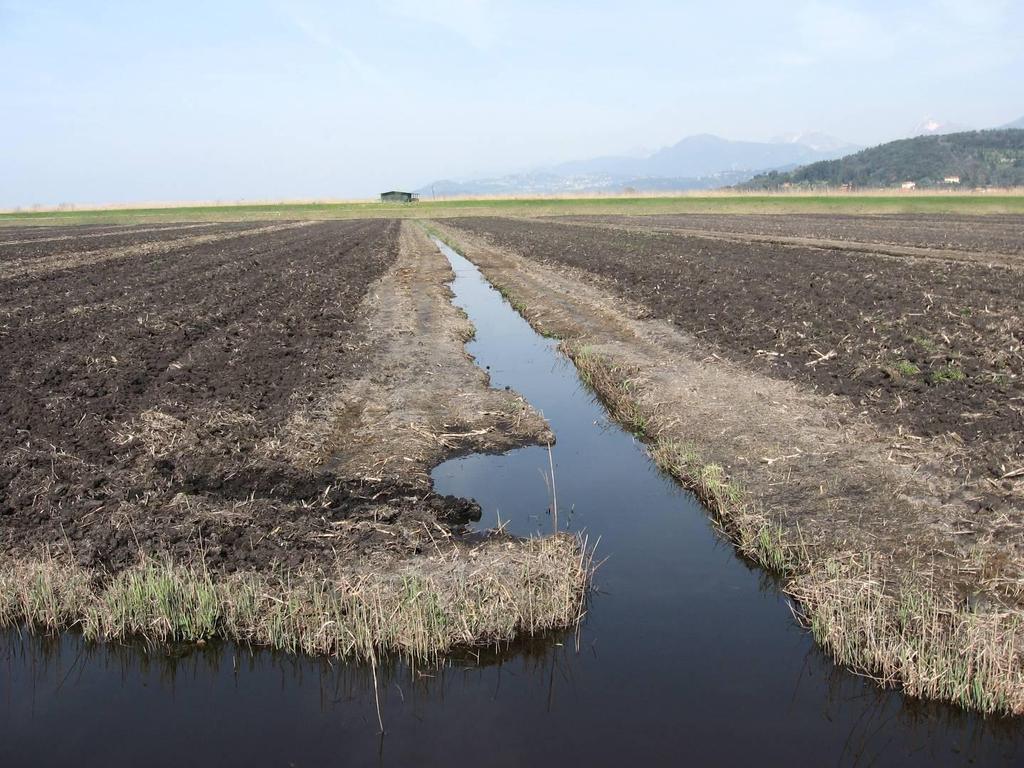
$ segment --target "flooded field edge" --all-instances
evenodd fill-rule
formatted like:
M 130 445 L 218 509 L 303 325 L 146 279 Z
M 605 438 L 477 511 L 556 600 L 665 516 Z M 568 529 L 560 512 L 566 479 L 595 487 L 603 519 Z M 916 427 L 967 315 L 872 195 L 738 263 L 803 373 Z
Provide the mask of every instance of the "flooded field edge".
M 221 765 L 282 764 L 290 765 L 447 763 L 513 765 L 569 762 L 671 764 L 683 753 L 699 764 L 799 764 L 955 765 L 1014 761 L 1024 742 L 1018 720 L 977 717 L 956 708 L 895 694 L 832 664 L 793 620 L 776 576 L 744 556 L 709 523 L 708 511 L 649 457 L 650 448 L 637 441 L 647 415 L 626 401 L 616 423 L 614 403 L 600 404 L 580 380 L 588 377 L 587 361 L 572 363 L 554 340 L 542 338 L 514 310 L 530 309 L 511 290 L 508 303 L 482 277 L 476 289 L 462 281 L 454 304 L 472 303 L 478 334 L 468 348 L 499 390 L 511 386 L 540 408 L 559 437 L 552 449 L 533 445 L 502 454 L 470 452 L 444 462 L 431 472 L 437 491 L 479 501 L 481 531 L 501 526 L 512 536 L 554 541 L 599 538 L 600 567 L 584 621 L 576 629 L 519 638 L 497 652 L 484 648 L 452 652 L 439 664 L 410 663 L 399 656 L 379 656 L 369 664 L 213 641 L 173 646 L 89 642 L 79 634 L 20 636 L 16 630 L 0 631 L 0 676 L 6 690 L 6 717 L 0 719 L 0 760 L 7 764 L 62 765 L 86 752 L 106 765 L 178 765 L 186 761 Z M 708 469 L 703 494 L 731 501 L 730 478 Z M 556 474 L 559 536 L 551 537 L 554 521 L 550 476 Z M 597 348 L 575 350 L 576 357 L 602 353 Z M 526 329 L 509 328 L 509 314 Z M 693 468 L 701 457 L 685 453 Z M 48 738 L 59 727 L 64 738 Z
M 626 357 L 598 350 L 603 340 L 561 332 L 557 314 L 515 285 L 510 268 L 489 266 L 485 258 L 478 266 L 493 286 L 538 333 L 564 339 L 559 347 L 574 363 L 583 381 L 592 388 L 620 425 L 647 441 L 653 462 L 700 498 L 719 527 L 742 554 L 778 577 L 781 590 L 794 600 L 795 617 L 837 663 L 884 686 L 898 688 L 911 697 L 939 700 L 989 715 L 1010 716 L 1024 714 L 1024 666 L 1020 657 L 1022 621 L 1016 612 L 982 611 L 948 590 L 936 591 L 932 583 L 909 573 L 896 580 L 868 554 L 847 553 L 821 558 L 780 522 L 780 515 L 766 513 L 756 499 L 719 464 L 703 457 L 701 449 L 693 443 L 680 441 L 661 431 L 661 424 L 675 415 L 665 413 L 658 392 L 650 393 L 649 376 Z M 466 253 L 467 232 L 432 221 L 428 226 L 447 246 Z M 483 253 L 478 245 L 467 258 Z

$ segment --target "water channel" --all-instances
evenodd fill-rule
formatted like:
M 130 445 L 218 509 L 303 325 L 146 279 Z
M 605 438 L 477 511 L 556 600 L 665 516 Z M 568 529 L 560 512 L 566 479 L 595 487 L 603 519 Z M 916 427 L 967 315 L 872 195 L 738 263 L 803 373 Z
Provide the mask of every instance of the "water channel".
M 90 646 L 75 635 L 36 639 L 11 630 L 0 635 L 0 765 L 361 765 L 649 765 L 974 765 L 1024 763 L 1021 721 L 976 717 L 945 706 L 916 702 L 835 667 L 796 623 L 785 599 L 768 575 L 742 560 L 714 530 L 703 507 L 651 464 L 641 443 L 611 422 L 552 340 L 539 337 L 463 256 L 438 243 L 455 270 L 455 303 L 466 311 L 478 332 L 468 348 L 496 386 L 516 389 L 549 420 L 558 440 L 552 449 L 561 530 L 586 533 L 602 561 L 585 621 L 579 632 L 538 639 L 502 654 L 453 660 L 440 669 L 412 670 L 398 661 L 381 671 L 380 702 L 386 733 L 378 733 L 374 690 L 369 670 L 353 663 L 293 657 L 219 643 L 175 657 L 131 645 Z M 485 510 L 481 528 L 501 526 L 523 537 L 552 531 L 548 448 L 528 447 L 499 456 L 473 455 L 445 462 L 432 473 L 438 492 L 476 498 Z

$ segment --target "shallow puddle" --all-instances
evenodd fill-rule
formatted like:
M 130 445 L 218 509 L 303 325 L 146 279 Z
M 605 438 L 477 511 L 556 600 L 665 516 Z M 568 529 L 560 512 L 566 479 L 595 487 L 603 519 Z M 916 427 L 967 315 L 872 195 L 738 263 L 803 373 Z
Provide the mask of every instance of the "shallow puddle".
M 465 764 L 469 765 L 582 764 L 941 765 L 1024 761 L 1021 721 L 977 718 L 951 708 L 913 702 L 834 667 L 793 620 L 788 605 L 766 574 L 742 561 L 715 533 L 699 503 L 654 468 L 640 443 L 610 422 L 552 342 L 537 335 L 464 258 L 441 245 L 456 271 L 455 298 L 478 329 L 469 350 L 490 373 L 493 386 L 514 388 L 546 415 L 559 441 L 552 448 L 560 530 L 585 531 L 603 559 L 585 623 L 578 634 L 542 639 L 501 656 L 452 662 L 439 670 L 411 670 L 401 663 L 379 671 L 381 714 L 387 733 L 379 735 L 372 677 L 366 667 L 214 645 L 175 659 L 134 646 L 89 646 L 73 635 L 38 640 L 8 630 L 0 638 L 0 765 L 234 765 Z M 520 536 L 552 531 L 548 449 L 532 446 L 500 456 L 475 455 L 443 463 L 432 472 L 438 491 L 476 498 L 485 509 L 481 527 L 503 526 Z

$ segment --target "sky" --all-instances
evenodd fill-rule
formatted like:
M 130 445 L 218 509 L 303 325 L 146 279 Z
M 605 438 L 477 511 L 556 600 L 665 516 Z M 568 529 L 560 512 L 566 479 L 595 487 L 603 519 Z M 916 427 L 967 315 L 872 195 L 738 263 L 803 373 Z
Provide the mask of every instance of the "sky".
M 278 0 L 143 2 L 0 0 L 0 207 L 59 204 L 369 197 L 385 189 L 417 188 L 433 180 L 494 175 L 597 155 L 647 153 L 697 132 L 762 141 L 789 131 L 816 130 L 865 146 L 904 136 L 926 116 L 983 129 L 1024 116 L 1024 1 L 1004 0 L 649 2 L 552 2 L 477 0 L 297 1 Z

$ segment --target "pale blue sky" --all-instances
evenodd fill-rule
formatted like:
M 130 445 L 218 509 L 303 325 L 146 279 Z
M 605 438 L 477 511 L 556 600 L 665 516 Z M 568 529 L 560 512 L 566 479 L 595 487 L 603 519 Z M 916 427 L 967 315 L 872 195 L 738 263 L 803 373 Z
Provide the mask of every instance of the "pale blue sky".
M 0 206 L 60 203 L 369 196 L 384 188 L 413 188 L 434 179 L 512 171 L 564 160 L 658 148 L 693 133 L 710 132 L 729 138 L 762 140 L 787 131 L 817 129 L 863 145 L 901 136 L 926 117 L 990 128 L 1024 115 L 1024 3 L 1014 0 L 917 0 L 913 2 L 601 2 L 489 2 L 485 0 L 407 0 L 340 2 L 261 0 L 174 3 L 0 0 L 0 105 Z

